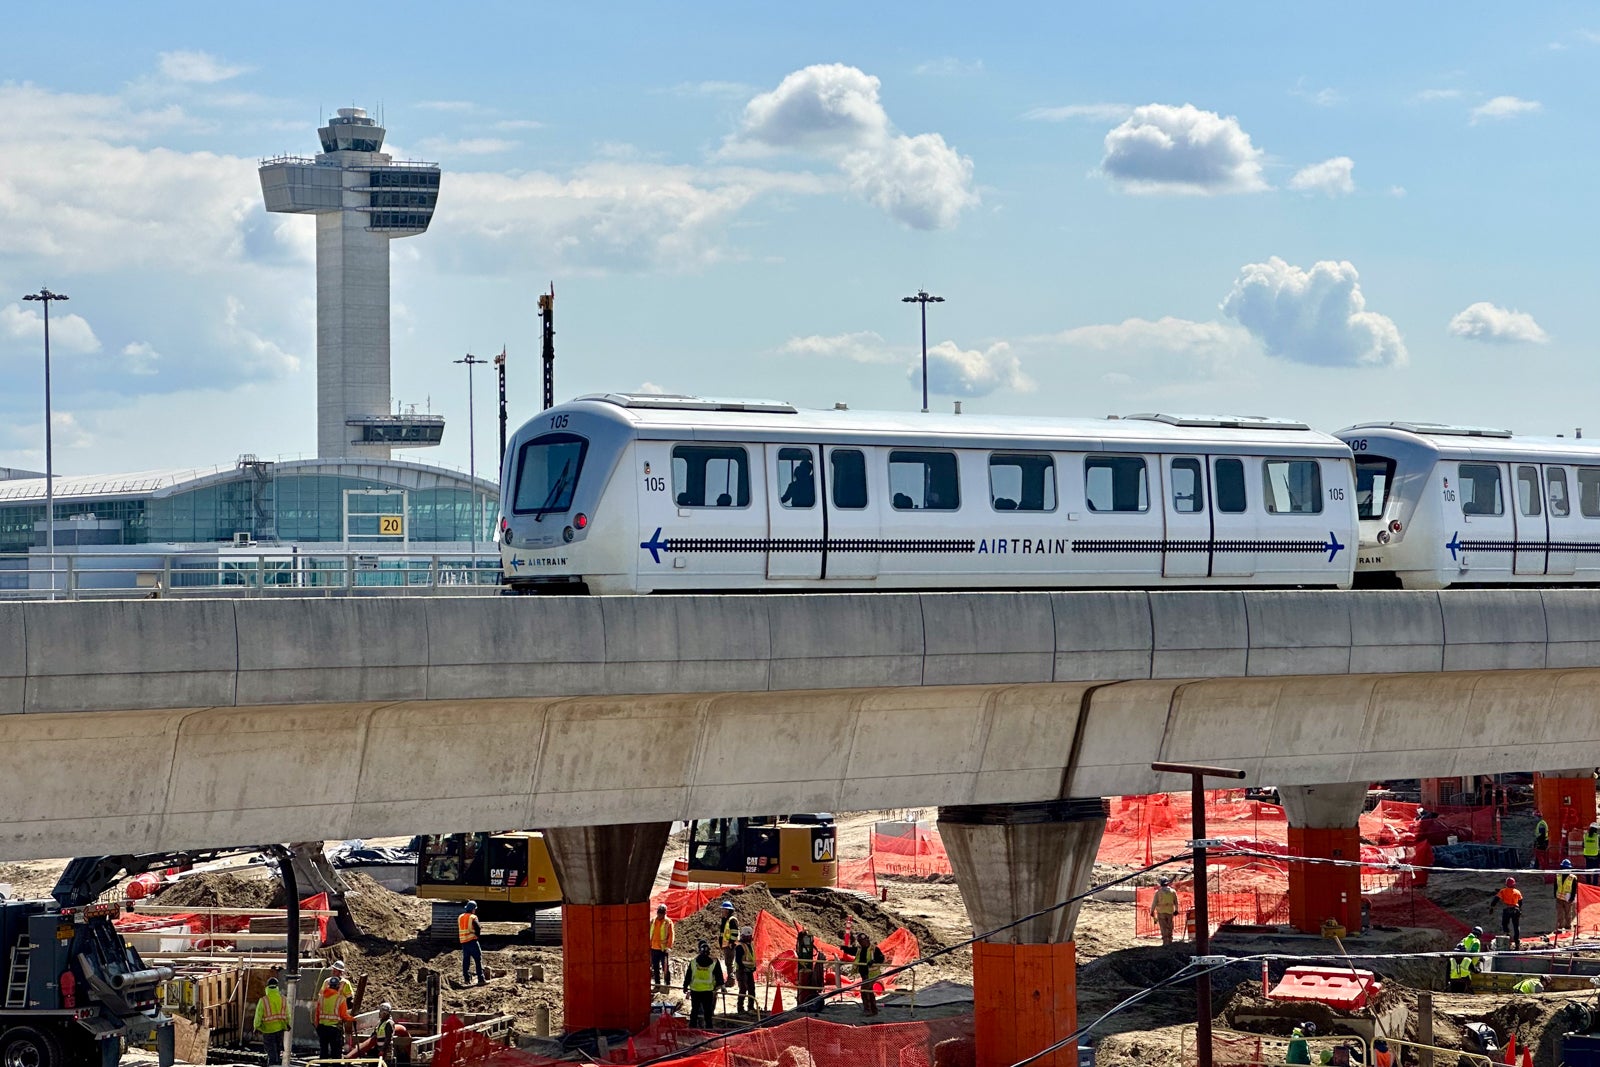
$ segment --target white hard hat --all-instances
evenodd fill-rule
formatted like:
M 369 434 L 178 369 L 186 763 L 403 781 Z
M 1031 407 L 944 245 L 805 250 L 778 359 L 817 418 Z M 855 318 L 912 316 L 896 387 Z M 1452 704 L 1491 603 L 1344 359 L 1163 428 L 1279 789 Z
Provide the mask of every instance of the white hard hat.
M 739 935 L 742 938 L 753 937 L 754 931 L 752 927 L 748 926 L 744 926 L 740 928 Z
M 391 1004 L 387 1002 L 383 1002 L 378 1005 L 380 1011 L 392 1011 L 393 1009 Z

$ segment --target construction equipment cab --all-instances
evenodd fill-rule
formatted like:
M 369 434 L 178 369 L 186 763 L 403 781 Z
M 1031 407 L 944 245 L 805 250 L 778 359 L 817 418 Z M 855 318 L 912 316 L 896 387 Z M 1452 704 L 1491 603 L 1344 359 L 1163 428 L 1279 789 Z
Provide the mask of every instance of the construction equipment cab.
M 458 904 L 475 899 L 479 904 L 479 916 L 486 921 L 532 921 L 535 911 L 561 904 L 561 893 L 542 834 L 535 830 L 498 833 L 465 833 L 423 836 L 417 843 L 417 895 L 420 899 Z
M 837 886 L 836 830 L 832 814 L 824 813 L 697 820 L 689 825 L 689 877 L 691 881 L 727 885 L 743 885 L 763 882 L 772 890 L 822 888 Z

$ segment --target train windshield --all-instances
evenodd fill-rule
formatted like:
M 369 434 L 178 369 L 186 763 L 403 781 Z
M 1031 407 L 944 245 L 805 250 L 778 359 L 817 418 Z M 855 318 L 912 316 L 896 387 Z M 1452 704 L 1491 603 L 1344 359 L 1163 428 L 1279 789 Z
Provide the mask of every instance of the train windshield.
M 1359 457 L 1355 460 L 1356 474 L 1356 496 L 1358 507 L 1359 519 L 1377 519 L 1382 517 L 1393 480 L 1396 463 L 1392 459 L 1369 455 Z
M 523 445 L 519 454 L 512 511 L 516 514 L 531 514 L 538 520 L 551 513 L 565 513 L 572 505 L 575 489 L 587 449 L 587 440 L 574 434 L 556 433 L 539 437 Z

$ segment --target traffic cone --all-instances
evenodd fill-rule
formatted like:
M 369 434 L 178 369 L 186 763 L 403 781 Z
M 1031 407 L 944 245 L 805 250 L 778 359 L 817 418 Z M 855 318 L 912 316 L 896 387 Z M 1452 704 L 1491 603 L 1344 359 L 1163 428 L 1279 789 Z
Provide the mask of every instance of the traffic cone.
M 1522 1067 L 1533 1067 L 1533 1054 L 1530 1046 L 1524 1046 L 1522 1058 Z
M 769 1016 L 780 1015 L 785 1011 L 782 995 L 782 987 L 780 985 L 775 987 L 774 993 L 769 1012 Z
M 1517 1061 L 1516 1035 L 1513 1033 L 1508 1036 L 1504 1062 L 1511 1067 L 1516 1067 Z
M 630 1035 L 627 1041 L 626 1052 L 627 1062 L 630 1064 L 636 1063 L 638 1059 L 635 1046 L 634 1038 Z

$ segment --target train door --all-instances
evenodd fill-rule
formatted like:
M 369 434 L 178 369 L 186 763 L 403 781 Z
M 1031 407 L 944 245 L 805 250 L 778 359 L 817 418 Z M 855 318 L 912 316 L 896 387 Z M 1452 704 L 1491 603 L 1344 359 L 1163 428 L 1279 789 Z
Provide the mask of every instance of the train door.
M 819 498 L 826 509 L 827 550 L 822 576 L 829 579 L 875 579 L 879 572 L 881 533 L 880 511 L 889 501 L 881 499 L 881 484 L 872 480 L 871 449 L 827 448 L 828 462 L 820 486 Z
M 674 573 L 690 580 L 700 576 L 736 576 L 741 579 L 761 576 L 765 569 L 765 541 L 767 537 L 767 510 L 762 500 L 766 483 L 761 445 L 752 450 L 737 444 L 708 442 L 674 445 L 671 450 L 672 488 L 677 513 L 670 539 Z
M 767 444 L 765 448 L 769 488 L 766 493 L 769 533 L 767 556 L 767 577 L 774 579 L 819 579 L 822 573 L 824 521 L 821 501 L 816 449 L 810 446 Z
M 1142 455 L 1091 454 L 1084 457 L 1084 492 L 1087 514 L 1073 546 L 1073 553 L 1090 557 L 1093 577 L 1132 576 L 1140 580 L 1158 577 L 1162 563 L 1163 506 L 1158 501 L 1152 506 L 1151 493 L 1162 493 L 1158 463 L 1153 478 L 1149 458 Z
M 1280 580 L 1297 584 L 1325 577 L 1327 572 L 1324 566 L 1330 523 L 1346 530 L 1350 524 L 1343 512 L 1337 517 L 1325 516 L 1326 496 L 1321 460 L 1276 455 L 1253 463 L 1259 463 L 1263 512 L 1263 546 L 1256 561 L 1256 574 L 1281 576 Z M 1341 509 L 1347 508 L 1348 488 L 1346 476 L 1338 486 Z
M 1545 573 L 1548 536 L 1548 528 L 1543 501 L 1544 494 L 1540 469 L 1536 465 L 1518 464 L 1513 466 L 1515 543 L 1513 573 L 1521 575 L 1541 575 Z
M 1571 546 L 1582 537 L 1581 520 L 1572 498 L 1571 472 L 1564 466 L 1548 465 L 1544 467 L 1546 518 L 1549 533 L 1546 574 L 1568 576 L 1576 574 L 1576 552 Z
M 1257 547 L 1262 537 L 1260 508 L 1250 509 L 1251 494 L 1246 475 L 1246 461 L 1239 457 L 1212 457 L 1210 461 L 1213 528 L 1211 552 L 1211 573 L 1213 577 L 1247 577 L 1255 574 Z
M 1461 509 L 1461 529 L 1446 545 L 1467 575 L 1464 580 L 1478 582 L 1511 573 L 1517 524 L 1506 506 L 1504 479 L 1505 467 L 1495 463 L 1460 462 L 1457 466 L 1457 486 Z
M 1196 457 L 1162 456 L 1162 467 L 1165 525 L 1163 575 L 1167 577 L 1203 577 L 1210 574 L 1212 522 L 1205 482 L 1204 459 Z

